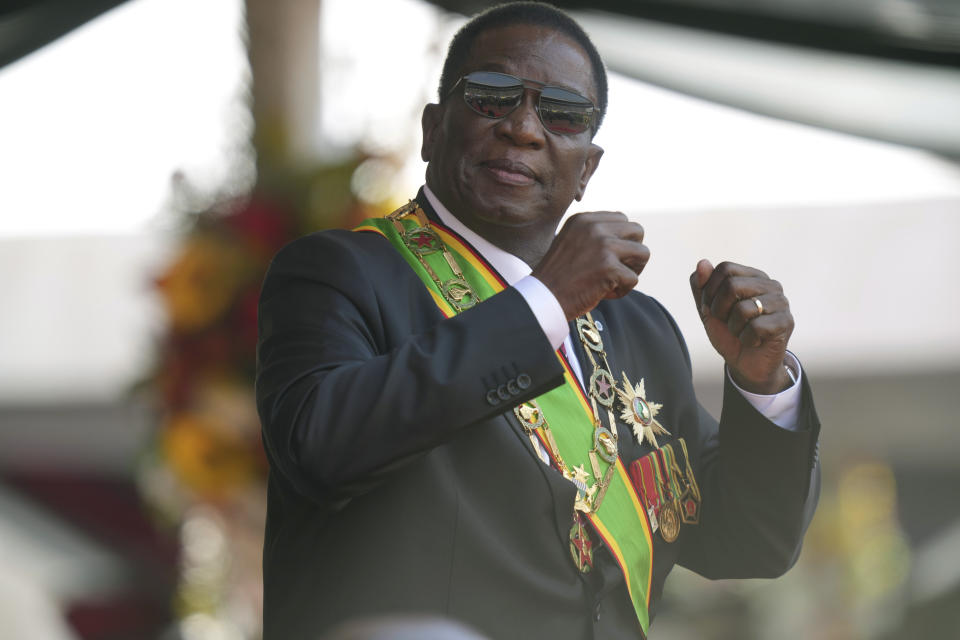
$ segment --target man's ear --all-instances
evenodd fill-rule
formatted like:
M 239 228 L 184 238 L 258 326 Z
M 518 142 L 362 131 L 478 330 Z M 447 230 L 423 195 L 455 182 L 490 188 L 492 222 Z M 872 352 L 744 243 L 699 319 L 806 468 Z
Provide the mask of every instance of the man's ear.
M 441 123 L 442 117 L 442 108 L 440 104 L 432 104 L 426 104 L 423 110 L 421 119 L 422 131 L 421 159 L 426 162 L 430 161 Z
M 575 199 L 580 202 L 585 193 L 586 186 L 596 169 L 604 152 L 602 148 L 595 144 L 591 143 L 585 160 L 583 166 L 575 195 Z

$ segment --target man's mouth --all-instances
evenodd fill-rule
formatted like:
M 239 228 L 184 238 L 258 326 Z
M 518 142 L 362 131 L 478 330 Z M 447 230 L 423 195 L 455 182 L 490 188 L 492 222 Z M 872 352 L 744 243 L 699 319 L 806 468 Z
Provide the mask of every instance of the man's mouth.
M 505 184 L 521 186 L 533 184 L 537 179 L 535 172 L 529 167 L 523 163 L 502 159 L 484 161 L 482 165 L 496 180 Z

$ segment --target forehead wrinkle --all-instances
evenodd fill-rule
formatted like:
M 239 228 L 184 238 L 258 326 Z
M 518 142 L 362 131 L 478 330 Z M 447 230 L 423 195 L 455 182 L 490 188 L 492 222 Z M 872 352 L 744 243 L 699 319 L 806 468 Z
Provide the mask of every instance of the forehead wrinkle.
M 567 34 L 555 29 L 542 27 L 538 29 L 542 35 L 542 39 L 537 44 L 545 48 L 554 45 L 565 48 L 570 51 L 576 52 L 578 60 L 578 64 L 573 67 L 578 71 L 587 71 L 588 81 L 591 85 L 595 84 L 589 56 L 582 46 Z M 546 57 L 534 51 L 531 56 L 549 64 L 550 62 Z

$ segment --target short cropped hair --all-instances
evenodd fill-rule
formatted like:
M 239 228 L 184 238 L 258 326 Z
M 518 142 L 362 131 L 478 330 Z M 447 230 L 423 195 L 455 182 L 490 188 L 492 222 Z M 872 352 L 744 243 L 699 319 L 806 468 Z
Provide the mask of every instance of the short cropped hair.
M 541 26 L 553 29 L 571 38 L 585 50 L 590 60 L 600 111 L 597 120 L 597 129 L 606 113 L 608 92 L 606 71 L 598 51 L 584 30 L 567 14 L 547 3 L 523 1 L 497 5 L 478 14 L 468 21 L 454 36 L 449 46 L 442 70 L 438 91 L 441 102 L 450 93 L 458 80 L 474 42 L 481 33 L 500 27 L 522 24 Z

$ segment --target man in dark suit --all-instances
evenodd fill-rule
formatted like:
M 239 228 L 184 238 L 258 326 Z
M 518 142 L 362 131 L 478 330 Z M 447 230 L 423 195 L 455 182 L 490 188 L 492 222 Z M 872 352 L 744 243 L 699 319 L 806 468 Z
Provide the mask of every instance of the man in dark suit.
M 708 336 L 726 363 L 724 405 L 719 427 L 694 398 L 687 349 L 673 320 L 657 302 L 633 289 L 649 255 L 641 227 L 618 212 L 581 212 L 555 231 L 572 200 L 581 198 L 603 152 L 591 141 L 606 106 L 606 76 L 593 44 L 572 20 L 546 5 L 519 2 L 475 17 L 453 40 L 441 78 L 440 101 L 424 109 L 422 156 L 427 163 L 426 184 L 411 205 L 355 231 L 323 231 L 294 242 L 277 254 L 261 295 L 257 398 L 271 470 L 264 560 L 265 638 L 312 638 L 345 619 L 406 612 L 455 618 L 494 638 L 642 638 L 667 574 L 677 562 L 709 577 L 773 577 L 792 566 L 816 503 L 819 481 L 816 447 L 819 427 L 805 375 L 786 347 L 794 323 L 780 286 L 760 271 L 731 263 L 698 263 L 690 284 Z

